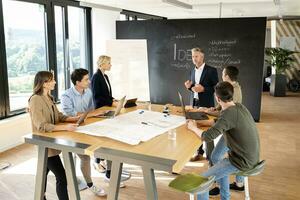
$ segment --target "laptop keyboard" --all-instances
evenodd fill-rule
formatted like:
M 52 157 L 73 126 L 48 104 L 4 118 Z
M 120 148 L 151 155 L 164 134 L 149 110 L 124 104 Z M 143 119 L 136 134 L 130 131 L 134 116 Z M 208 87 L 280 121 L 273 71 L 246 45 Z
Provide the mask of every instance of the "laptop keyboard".
M 187 112 L 186 115 L 187 118 L 190 119 L 200 120 L 204 120 L 208 119 L 208 117 L 205 113 L 201 112 Z

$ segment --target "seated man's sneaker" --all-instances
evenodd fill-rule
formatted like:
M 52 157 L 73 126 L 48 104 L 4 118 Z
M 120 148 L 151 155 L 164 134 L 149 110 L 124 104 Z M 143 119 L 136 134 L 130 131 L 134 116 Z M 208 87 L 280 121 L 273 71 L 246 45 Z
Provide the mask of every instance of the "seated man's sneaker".
M 220 194 L 220 190 L 219 187 L 215 187 L 209 191 L 209 196 L 214 197 L 214 196 L 218 196 Z
M 230 189 L 236 191 L 244 191 L 244 186 L 239 187 L 236 183 L 237 182 L 232 182 L 234 183 L 230 184 Z
M 93 186 L 88 189 L 96 195 L 97 196 L 101 196 L 99 197 L 106 196 L 107 195 L 104 189 L 100 188 L 96 187 L 98 186 L 93 185 Z
M 122 171 L 120 183 L 120 188 L 124 188 L 125 186 L 124 182 L 130 179 L 131 177 L 131 173 L 124 171 Z M 107 172 L 104 178 L 104 181 L 107 183 L 111 182 L 110 181 L 110 172 Z

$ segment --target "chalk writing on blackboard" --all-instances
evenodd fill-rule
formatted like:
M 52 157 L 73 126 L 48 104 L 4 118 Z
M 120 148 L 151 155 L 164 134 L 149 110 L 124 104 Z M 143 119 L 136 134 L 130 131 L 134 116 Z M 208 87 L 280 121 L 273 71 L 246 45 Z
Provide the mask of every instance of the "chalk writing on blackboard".
M 191 60 L 192 58 L 191 49 L 181 49 L 177 48 L 177 44 L 175 42 L 173 45 L 173 60 L 175 61 L 179 60 L 177 61 L 184 61 Z
M 191 49 L 186 49 L 178 48 L 178 47 L 177 43 L 173 43 L 172 46 L 172 51 L 170 51 L 174 54 L 171 57 L 171 63 L 170 63 L 172 67 L 179 69 L 188 69 L 192 67 L 191 64 L 192 56 Z
M 205 62 L 206 62 L 215 67 L 220 68 L 221 68 L 227 65 L 238 65 L 242 62 L 241 61 L 240 59 L 232 55 L 232 49 L 236 47 L 238 40 L 236 39 L 228 39 L 224 40 L 210 40 L 209 43 L 208 51 L 206 56 L 207 58 Z
M 189 39 L 196 38 L 196 34 L 194 33 L 192 34 L 185 34 L 187 35 L 178 34 L 174 36 L 171 37 L 171 39 Z

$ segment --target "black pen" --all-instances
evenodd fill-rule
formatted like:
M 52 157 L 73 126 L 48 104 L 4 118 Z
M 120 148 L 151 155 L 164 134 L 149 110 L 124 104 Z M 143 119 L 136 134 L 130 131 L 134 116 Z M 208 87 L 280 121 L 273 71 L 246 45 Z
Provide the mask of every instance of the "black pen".
M 153 126 L 161 128 L 167 128 L 165 127 L 155 123 L 149 122 L 141 122 L 141 124 L 148 125 L 149 126 Z

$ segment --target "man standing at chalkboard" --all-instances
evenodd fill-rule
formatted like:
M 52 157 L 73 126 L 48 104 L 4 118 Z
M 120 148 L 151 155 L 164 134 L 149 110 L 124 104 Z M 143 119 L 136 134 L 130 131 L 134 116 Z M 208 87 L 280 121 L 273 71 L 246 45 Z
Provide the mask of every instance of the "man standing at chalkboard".
M 190 98 L 190 104 L 194 107 L 214 107 L 214 88 L 218 81 L 218 76 L 216 68 L 207 65 L 204 61 L 204 51 L 197 47 L 192 49 L 192 60 L 195 66 L 195 68 L 191 70 L 190 74 L 190 78 L 184 83 L 186 88 L 191 91 Z M 190 161 L 197 161 L 202 159 L 204 154 L 203 145 L 201 145 L 197 153 Z M 206 149 L 207 159 L 210 160 L 210 156 L 214 146 L 213 142 L 209 142 Z

